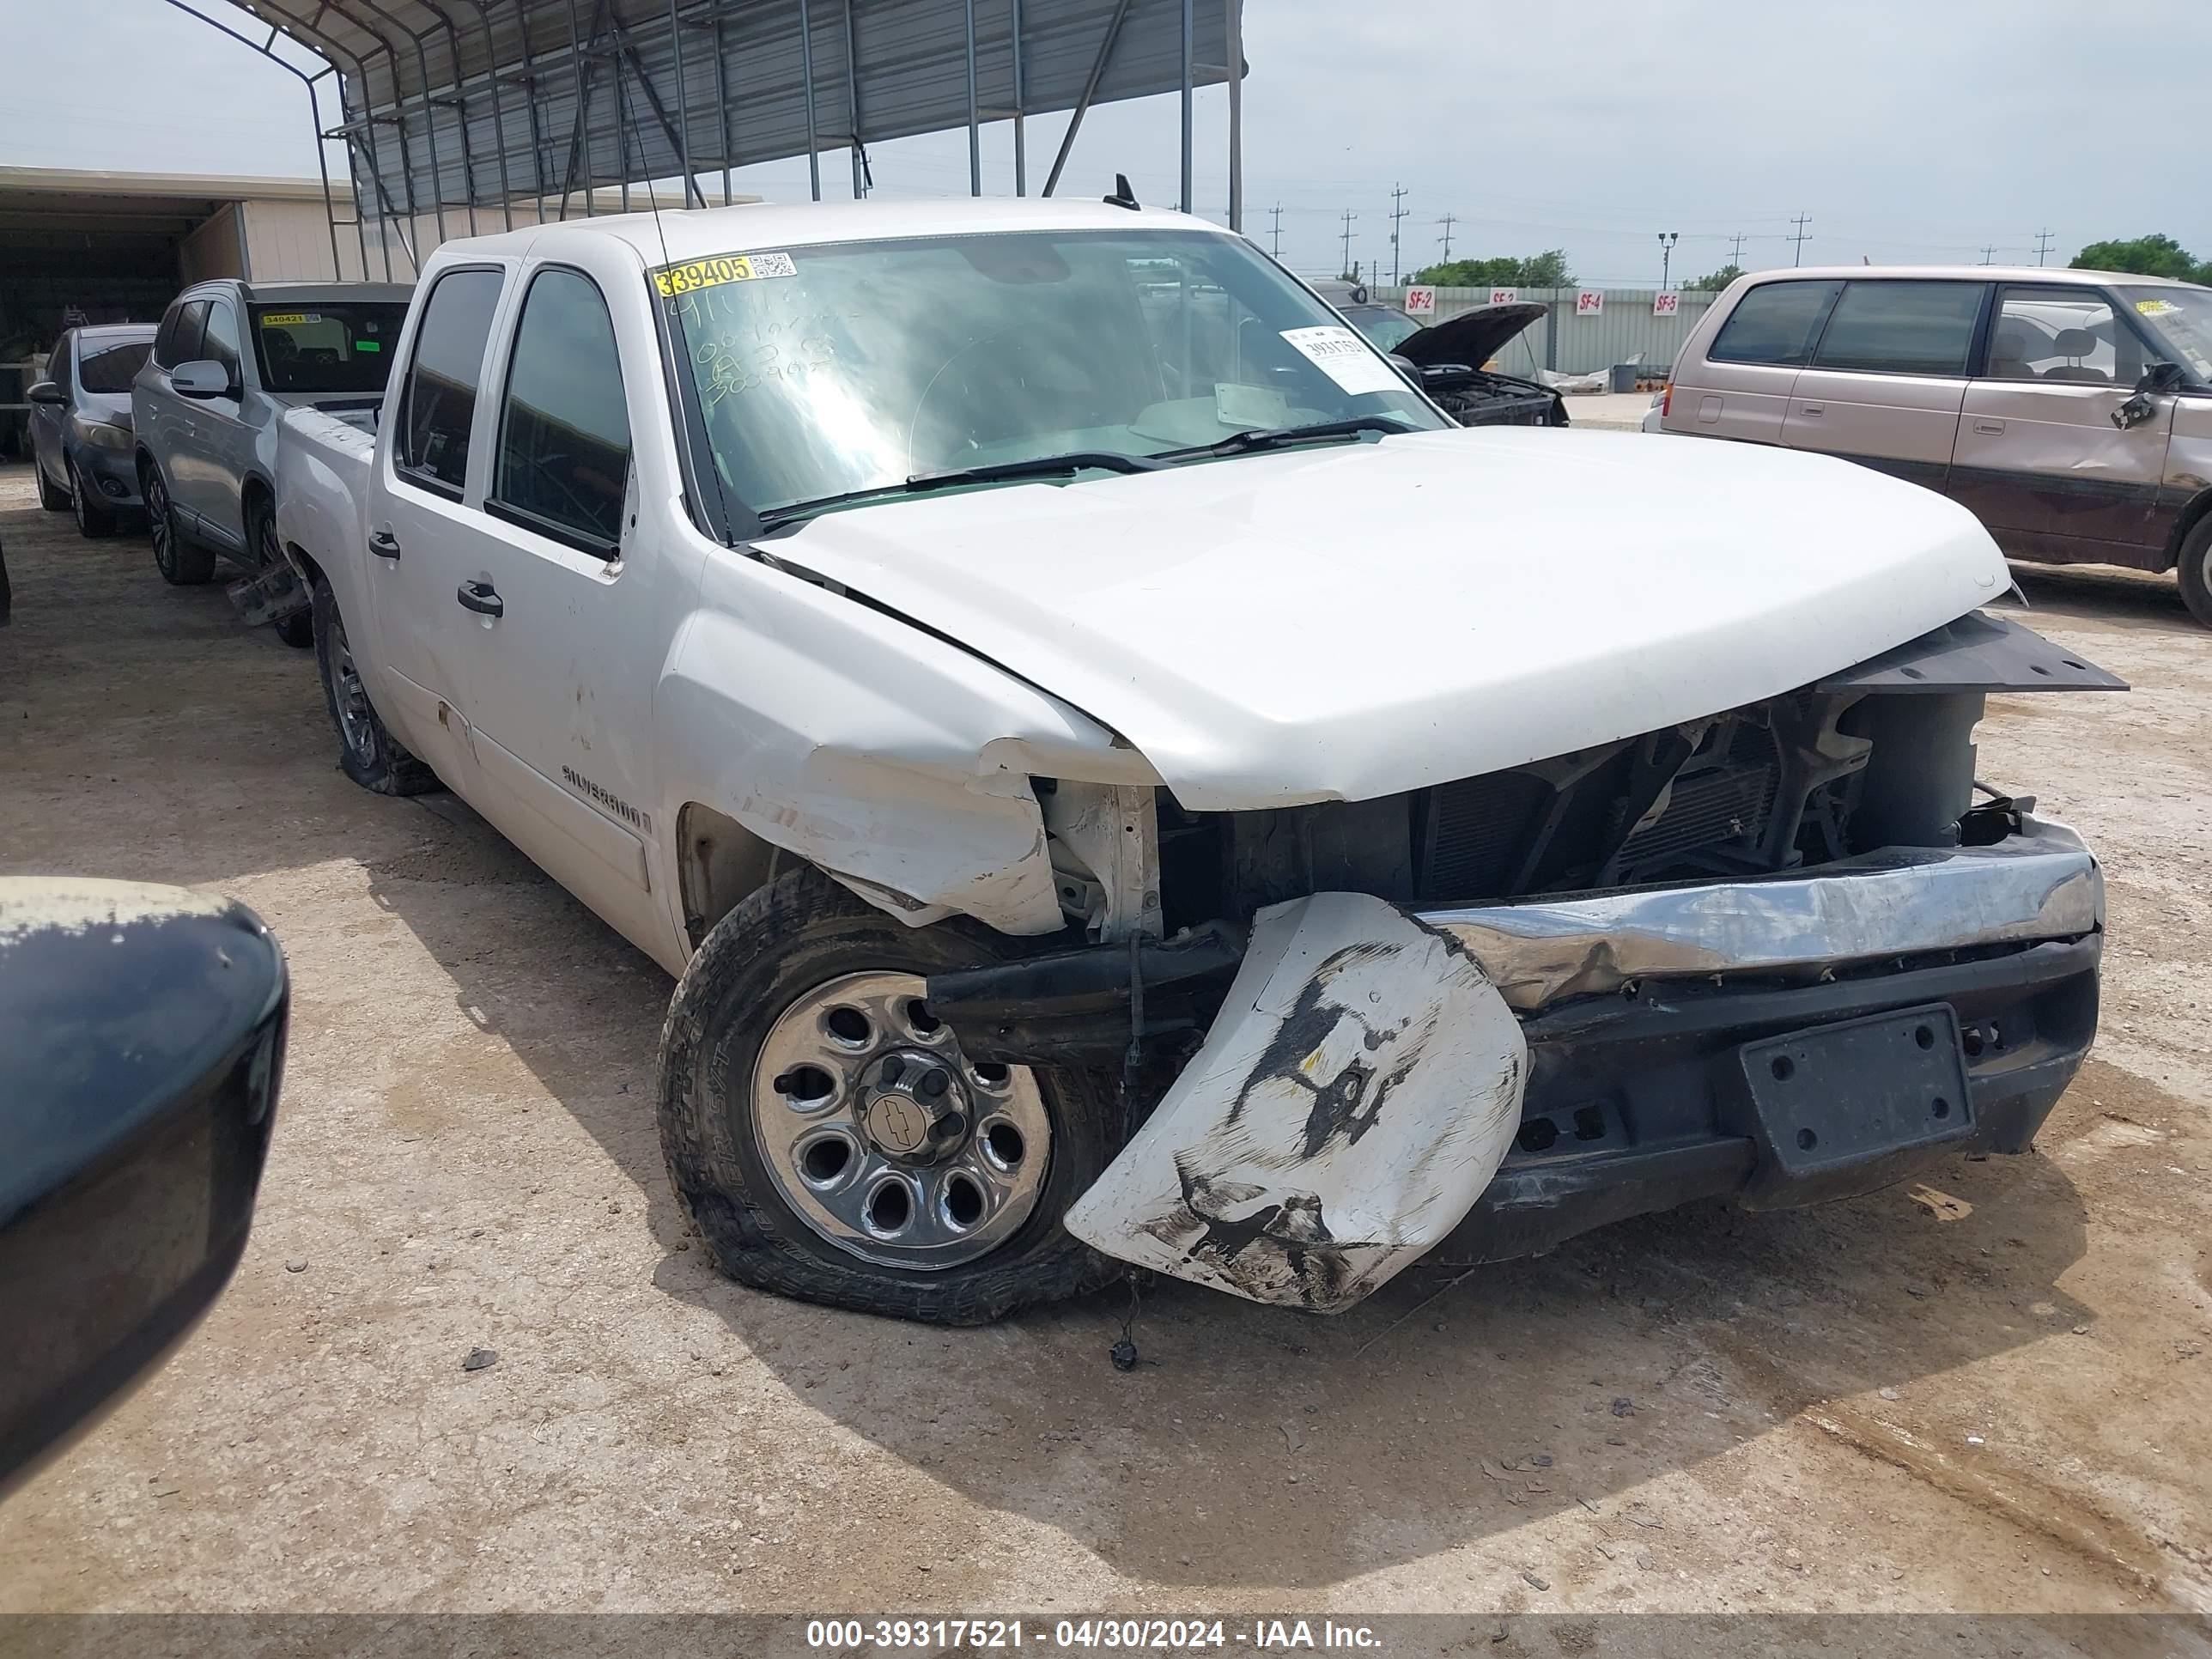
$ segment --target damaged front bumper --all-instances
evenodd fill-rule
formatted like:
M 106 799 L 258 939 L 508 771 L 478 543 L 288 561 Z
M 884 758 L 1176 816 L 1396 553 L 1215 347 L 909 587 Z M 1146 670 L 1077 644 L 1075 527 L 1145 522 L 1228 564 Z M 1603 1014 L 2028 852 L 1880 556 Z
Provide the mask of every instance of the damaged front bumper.
M 1241 969 L 1203 1043 L 1130 1144 L 1067 1214 L 1069 1229 L 1109 1255 L 1252 1297 L 1330 1312 L 1351 1305 L 1417 1258 L 1454 1265 L 1523 1256 L 1602 1224 L 1711 1195 L 1773 1208 L 1869 1192 L 1940 1155 L 2023 1152 L 2087 1054 L 2095 1028 L 2104 903 L 2096 861 L 2070 830 L 2022 815 L 2016 831 L 1986 847 L 1892 850 L 1802 874 L 1410 914 L 1359 895 L 1323 894 L 1261 912 Z

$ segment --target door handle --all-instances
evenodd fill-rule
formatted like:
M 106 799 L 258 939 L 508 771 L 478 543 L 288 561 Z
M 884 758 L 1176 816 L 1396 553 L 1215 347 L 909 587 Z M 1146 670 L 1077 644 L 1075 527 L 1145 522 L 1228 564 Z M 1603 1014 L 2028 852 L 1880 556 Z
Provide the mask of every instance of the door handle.
M 1995 435 L 2002 434 L 2006 428 L 2003 420 L 1976 418 L 1972 429 L 1977 434 Z
M 380 529 L 371 532 L 368 539 L 368 547 L 372 553 L 381 557 L 396 560 L 401 556 L 401 547 L 396 538 L 388 531 Z
M 1807 416 L 1818 416 L 1825 412 L 1825 404 L 1807 403 L 1802 405 L 1801 412 Z
M 460 584 L 457 592 L 458 601 L 463 607 L 481 614 L 495 617 L 503 616 L 503 602 L 488 580 L 469 580 Z

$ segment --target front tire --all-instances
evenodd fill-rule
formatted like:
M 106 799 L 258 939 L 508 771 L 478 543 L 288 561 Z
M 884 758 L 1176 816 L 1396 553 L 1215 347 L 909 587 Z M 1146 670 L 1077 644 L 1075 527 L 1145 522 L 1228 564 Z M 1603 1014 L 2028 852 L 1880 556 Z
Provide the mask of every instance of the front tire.
M 216 558 L 213 550 L 191 543 L 184 533 L 159 466 L 150 462 L 144 466 L 141 491 L 149 517 L 149 528 L 155 563 L 165 580 L 174 586 L 204 586 L 214 574 Z
M 100 497 L 95 487 L 86 478 L 82 469 L 72 463 L 70 468 L 70 501 L 73 518 L 80 535 L 88 539 L 105 538 L 115 534 L 118 518 L 114 509 Z
M 434 772 L 393 738 L 371 705 L 349 648 L 334 595 L 326 580 L 318 575 L 312 585 L 311 631 L 328 710 L 340 741 L 340 769 L 360 787 L 376 793 L 395 796 L 416 795 L 441 787 Z
M 846 1309 L 951 1325 L 975 1324 L 1102 1286 L 1125 1270 L 1066 1233 L 1060 1217 L 1108 1165 L 1119 1141 L 1120 1100 L 1108 1079 L 1076 1071 L 971 1066 L 919 999 L 927 974 L 1012 958 L 1016 945 L 964 920 L 909 929 L 810 868 L 790 872 L 742 902 L 711 931 L 680 981 L 663 1033 L 658 1115 L 672 1185 L 722 1272 L 756 1288 Z
M 2199 623 L 2212 628 L 2212 514 L 2200 520 L 2184 540 L 2178 563 L 2177 574 L 2180 594 L 2187 608 Z

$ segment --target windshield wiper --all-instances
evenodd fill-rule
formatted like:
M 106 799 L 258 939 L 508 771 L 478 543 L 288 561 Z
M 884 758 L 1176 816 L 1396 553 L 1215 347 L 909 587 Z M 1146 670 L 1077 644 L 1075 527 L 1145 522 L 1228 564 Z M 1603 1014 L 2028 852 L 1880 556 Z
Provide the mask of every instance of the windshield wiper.
M 1214 443 L 1157 453 L 1149 459 L 1157 461 L 1170 461 L 1206 456 L 1224 456 L 1275 448 L 1304 442 L 1356 437 L 1369 431 L 1386 435 L 1403 434 L 1416 429 L 1393 417 L 1370 415 L 1307 426 L 1277 428 L 1252 428 L 1234 433 Z
M 1108 471 L 1127 474 L 1163 469 L 1164 463 L 1152 458 L 1103 451 L 1084 451 L 973 466 L 939 473 L 915 475 L 904 481 L 793 503 L 761 514 L 763 524 L 772 526 L 834 507 L 967 484 L 1073 475 L 1085 471 Z

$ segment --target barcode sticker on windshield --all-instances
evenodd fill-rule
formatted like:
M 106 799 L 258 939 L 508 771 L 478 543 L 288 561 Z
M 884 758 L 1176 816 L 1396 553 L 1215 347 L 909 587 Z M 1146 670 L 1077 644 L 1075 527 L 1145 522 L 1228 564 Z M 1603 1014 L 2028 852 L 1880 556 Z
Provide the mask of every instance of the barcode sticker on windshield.
M 2160 316 L 2179 310 L 2179 307 L 2166 300 L 2156 298 L 2139 299 L 2136 303 L 2136 308 L 2139 313 L 2148 316 Z
M 724 256 L 669 265 L 654 270 L 651 275 L 658 292 L 665 297 L 674 297 L 702 289 L 738 282 L 796 276 L 795 265 L 788 252 L 775 252 L 743 255 Z
M 1347 327 L 1322 325 L 1282 331 L 1281 338 L 1315 363 L 1343 391 L 1354 394 L 1407 390 L 1407 384 L 1394 368 Z
M 270 313 L 261 315 L 260 325 L 265 328 L 270 327 L 310 325 L 322 321 L 321 316 L 318 313 Z

